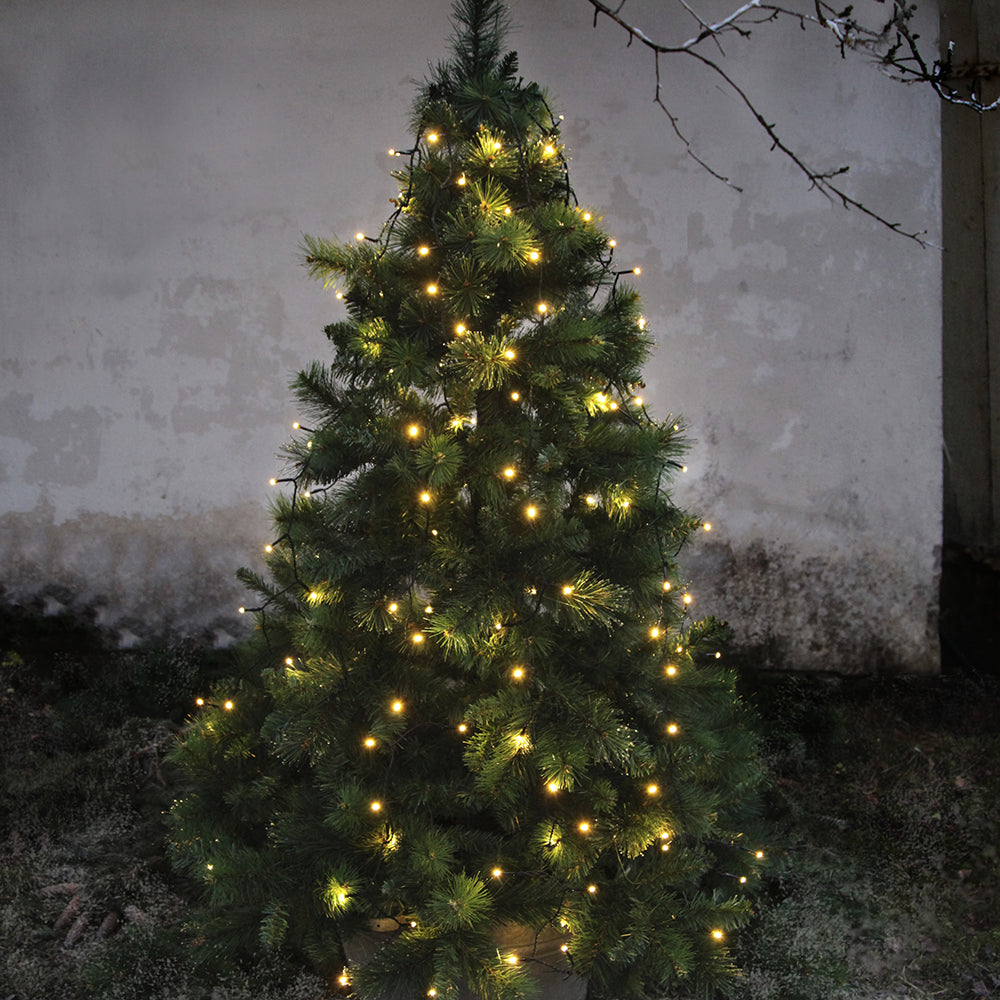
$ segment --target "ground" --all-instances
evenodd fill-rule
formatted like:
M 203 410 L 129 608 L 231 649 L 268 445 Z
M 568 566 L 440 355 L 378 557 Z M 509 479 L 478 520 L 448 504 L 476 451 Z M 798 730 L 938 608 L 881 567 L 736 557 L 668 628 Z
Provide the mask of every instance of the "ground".
M 744 973 L 733 989 L 737 1000 L 962 1000 L 1000 995 L 1000 681 L 959 663 L 938 677 L 841 677 L 787 673 L 758 675 L 749 662 L 743 669 L 744 694 L 759 707 L 763 753 L 771 771 L 760 820 L 768 845 L 768 865 L 756 895 L 756 918 L 735 943 Z M 164 853 L 164 814 L 176 790 L 164 759 L 199 688 L 226 663 L 191 646 L 166 645 L 147 650 L 115 651 L 89 626 L 5 610 L 0 619 L 0 1000 L 320 1000 L 323 984 L 306 971 L 269 959 L 239 970 L 196 961 L 185 922 L 191 914 L 188 887 L 173 875 Z

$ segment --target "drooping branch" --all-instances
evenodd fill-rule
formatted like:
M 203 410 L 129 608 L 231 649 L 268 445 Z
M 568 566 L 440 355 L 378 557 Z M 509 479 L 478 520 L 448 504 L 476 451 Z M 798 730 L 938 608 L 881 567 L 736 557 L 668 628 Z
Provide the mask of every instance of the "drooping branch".
M 831 32 L 843 58 L 848 50 L 861 51 L 873 57 L 881 70 L 900 82 L 928 84 L 942 100 L 982 113 L 1000 108 L 1000 98 L 988 102 L 982 95 L 982 75 L 953 66 L 951 46 L 944 60 L 927 60 L 918 46 L 919 36 L 910 26 L 916 9 L 904 0 L 894 0 L 887 21 L 875 29 L 859 23 L 850 6 L 839 12 L 823 0 L 813 0 L 812 10 L 796 10 L 759 0 L 748 0 L 714 23 L 698 14 L 689 0 L 677 0 L 700 28 L 695 35 L 675 44 L 658 41 L 621 14 L 628 0 L 622 0 L 613 8 L 601 0 L 587 0 L 593 8 L 594 27 L 602 14 L 627 32 L 629 47 L 635 40 L 654 54 L 655 82 L 654 101 L 667 116 L 674 134 L 683 142 L 686 154 L 714 177 L 738 191 L 742 189 L 699 156 L 664 97 L 661 70 L 661 57 L 684 56 L 695 59 L 718 77 L 751 114 L 771 140 L 772 148 L 780 152 L 827 198 L 866 215 L 878 223 L 924 247 L 931 245 L 923 232 L 908 231 L 848 194 L 835 180 L 848 171 L 847 165 L 824 171 L 816 169 L 780 137 L 773 122 L 769 121 L 741 84 L 723 68 L 721 61 L 725 56 L 721 40 L 729 33 L 747 40 L 755 26 L 791 18 L 804 29 L 810 24 Z M 960 92 L 956 85 L 963 76 L 968 78 L 967 93 Z M 715 50 L 710 56 L 698 47 L 710 41 Z

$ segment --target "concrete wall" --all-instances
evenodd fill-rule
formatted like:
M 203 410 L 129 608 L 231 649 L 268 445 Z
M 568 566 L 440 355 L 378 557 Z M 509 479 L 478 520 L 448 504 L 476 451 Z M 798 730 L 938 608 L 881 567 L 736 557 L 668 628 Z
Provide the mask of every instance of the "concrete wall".
M 285 387 L 292 371 L 325 351 L 321 327 L 338 315 L 335 303 L 294 262 L 301 232 L 342 236 L 377 228 L 390 210 L 389 146 L 403 146 L 413 80 L 447 50 L 446 0 L 293 0 L 4 0 L 0 14 L 0 575 L 8 599 L 92 609 L 126 641 L 165 630 L 212 635 L 220 644 L 241 633 L 234 568 L 252 562 L 269 536 L 266 483 L 295 412 Z M 745 190 L 727 189 L 688 159 L 653 98 L 652 62 L 605 21 L 594 30 L 585 0 L 513 3 L 522 73 L 547 85 L 564 120 L 576 193 L 603 213 L 624 266 L 641 265 L 647 317 L 659 341 L 647 392 L 657 413 L 683 412 L 697 442 L 677 496 L 712 520 L 715 529 L 685 550 L 697 609 L 730 619 L 739 640 L 792 667 L 849 670 L 883 666 L 933 670 L 941 486 L 939 257 L 823 200 L 777 155 L 738 101 L 693 64 L 670 69 L 664 85 L 700 153 Z M 853 164 L 845 184 L 882 213 L 937 235 L 940 190 L 938 112 L 933 100 L 885 80 L 860 60 L 841 61 L 825 37 L 765 28 L 730 66 L 785 138 L 820 167 Z M 653 33 L 685 38 L 691 23 L 648 20 L 638 2 L 633 11 Z

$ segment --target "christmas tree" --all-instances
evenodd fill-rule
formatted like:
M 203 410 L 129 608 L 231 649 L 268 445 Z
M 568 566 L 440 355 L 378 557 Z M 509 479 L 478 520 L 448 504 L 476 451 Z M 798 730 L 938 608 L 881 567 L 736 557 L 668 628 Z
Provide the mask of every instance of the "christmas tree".
M 304 261 L 346 305 L 347 318 L 326 328 L 333 360 L 311 365 L 294 383 L 305 423 L 289 446 L 266 577 L 243 570 L 259 625 L 241 661 L 244 672 L 207 699 L 175 754 L 189 786 L 173 811 L 176 862 L 205 887 L 207 941 L 220 948 L 289 948 L 329 974 L 333 990 L 371 1000 L 447 997 L 514 998 L 532 994 L 627 998 L 657 997 L 680 980 L 708 988 L 732 974 L 725 936 L 749 915 L 743 888 L 759 854 L 739 832 L 759 771 L 733 676 L 719 661 L 717 623 L 691 620 L 675 561 L 683 541 L 704 524 L 675 505 L 668 490 L 685 442 L 677 419 L 653 420 L 638 393 L 650 344 L 637 297 L 595 215 L 576 204 L 558 124 L 540 87 L 517 78 L 516 55 L 504 52 L 505 10 L 496 0 L 457 0 L 452 60 L 434 69 L 414 102 L 412 148 L 390 152 L 398 163 L 396 208 L 379 234 L 343 243 L 307 237 Z

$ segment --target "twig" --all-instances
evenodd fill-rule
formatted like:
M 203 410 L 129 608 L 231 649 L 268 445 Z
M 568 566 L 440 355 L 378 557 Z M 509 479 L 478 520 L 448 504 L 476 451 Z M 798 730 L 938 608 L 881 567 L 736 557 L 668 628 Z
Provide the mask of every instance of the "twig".
M 950 53 L 945 61 L 928 62 L 918 48 L 916 36 L 908 25 L 915 9 L 903 0 L 894 0 L 888 22 L 877 30 L 865 26 L 850 16 L 850 8 L 838 12 L 823 0 L 813 0 L 815 13 L 797 11 L 761 0 L 749 0 L 712 24 L 696 11 L 689 0 L 677 1 L 699 24 L 700 32 L 678 44 L 660 43 L 622 15 L 625 0 L 613 9 L 601 0 L 588 0 L 594 10 L 594 26 L 602 14 L 626 31 L 629 46 L 636 40 L 654 53 L 655 85 L 654 102 L 664 111 L 676 136 L 684 143 L 686 153 L 707 172 L 738 192 L 743 190 L 699 156 L 663 96 L 660 57 L 666 55 L 688 55 L 716 74 L 746 107 L 771 140 L 772 145 L 794 164 L 821 194 L 847 208 L 853 208 L 888 229 L 925 247 L 936 246 L 925 238 L 925 231 L 908 231 L 850 195 L 833 180 L 850 169 L 845 166 L 826 171 L 815 170 L 796 151 L 778 136 L 775 124 L 768 121 L 739 83 L 714 59 L 697 50 L 699 45 L 710 38 L 721 56 L 725 56 L 719 37 L 729 31 L 749 39 L 751 27 L 784 18 L 796 20 L 803 29 L 810 23 L 831 31 L 844 58 L 848 49 L 861 49 L 876 57 L 881 69 L 900 82 L 929 84 L 943 101 L 967 107 L 981 113 L 1000 108 L 1000 97 L 987 104 L 976 95 L 973 84 L 967 99 L 946 81 L 955 78 Z

